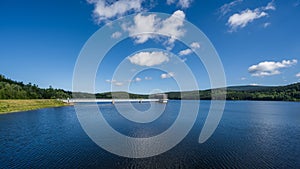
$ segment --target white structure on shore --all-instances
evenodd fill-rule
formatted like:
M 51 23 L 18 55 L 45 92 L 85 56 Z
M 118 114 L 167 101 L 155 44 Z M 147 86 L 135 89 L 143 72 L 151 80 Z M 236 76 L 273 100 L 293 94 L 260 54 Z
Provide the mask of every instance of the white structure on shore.
M 154 102 L 167 103 L 167 100 L 169 99 L 78 99 L 80 98 L 76 99 L 63 100 L 61 101 L 68 103 L 89 103 L 93 102 L 106 103 L 113 103 L 111 104 L 119 103 L 134 102 L 139 103 L 150 102 Z
M 162 103 L 167 103 L 168 101 L 168 95 L 163 93 L 159 94 L 153 94 L 149 96 L 149 98 L 153 98 L 158 99 L 159 102 Z
M 147 102 L 153 102 L 166 103 L 168 102 L 168 98 L 167 94 L 154 94 L 149 96 L 149 99 L 102 99 L 82 98 L 78 98 L 62 100 L 63 101 L 67 103 L 87 103 L 91 102 L 108 103 L 116 104 L 114 103 L 134 102 L 140 103 Z

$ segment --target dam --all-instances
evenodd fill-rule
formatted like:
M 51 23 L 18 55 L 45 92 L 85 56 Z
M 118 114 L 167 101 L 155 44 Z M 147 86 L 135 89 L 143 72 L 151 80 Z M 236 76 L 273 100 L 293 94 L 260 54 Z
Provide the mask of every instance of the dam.
M 111 104 L 119 103 L 134 102 L 138 103 L 149 102 L 154 102 L 165 103 L 165 105 L 168 101 L 167 95 L 165 94 L 154 94 L 149 96 L 149 99 L 124 99 L 120 98 L 110 99 L 100 99 L 82 98 L 65 99 L 61 100 L 66 103 L 90 103 L 94 102 L 101 103 L 113 103 Z

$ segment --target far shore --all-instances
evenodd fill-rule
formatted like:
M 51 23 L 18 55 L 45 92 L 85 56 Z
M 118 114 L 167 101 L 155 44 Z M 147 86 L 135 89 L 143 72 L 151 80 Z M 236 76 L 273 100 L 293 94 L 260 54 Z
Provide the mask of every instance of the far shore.
M 72 105 L 73 104 L 63 102 L 63 101 L 58 100 L 54 99 L 25 99 L 27 100 L 21 99 L 11 99 L 9 100 L 0 100 L 0 114 L 4 114 L 11 113 L 27 111 L 40 109 L 45 108 L 55 107 L 68 106 Z
M 22 112 L 33 110 L 55 107 L 70 106 L 74 105 L 74 100 L 70 99 L 68 102 L 68 100 L 48 99 L 9 99 L 1 100 L 0 98 L 0 115 L 3 114 Z M 228 101 L 277 101 L 275 100 L 225 100 Z M 138 101 L 147 102 L 147 99 L 133 99 L 129 101 Z M 107 100 L 113 101 L 111 100 L 113 99 L 101 99 L 96 102 L 107 102 Z M 89 101 L 90 103 L 90 100 L 86 99 L 81 99 L 80 103 L 81 102 L 85 102 Z M 290 102 L 300 102 L 300 100 L 296 100 L 298 101 L 287 101 Z M 121 101 L 122 103 L 122 99 L 117 99 L 117 101 Z M 177 99 L 167 99 L 170 100 L 179 100 Z M 204 100 L 211 100 L 209 99 L 201 99 Z M 124 99 L 127 101 L 129 100 Z M 189 100 L 191 99 L 186 99 Z

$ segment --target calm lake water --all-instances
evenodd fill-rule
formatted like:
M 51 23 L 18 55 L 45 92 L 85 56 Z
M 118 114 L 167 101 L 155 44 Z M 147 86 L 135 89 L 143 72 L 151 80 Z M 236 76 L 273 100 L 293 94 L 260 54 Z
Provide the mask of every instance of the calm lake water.
M 110 153 L 97 146 L 85 133 L 81 127 L 73 107 L 50 108 L 19 113 L 0 115 L 0 168 L 91 168 L 300 168 L 300 103 L 288 102 L 232 101 L 228 101 L 221 121 L 215 132 L 209 140 L 202 144 L 198 144 L 198 138 L 208 112 L 210 101 L 201 101 L 198 118 L 191 131 L 183 141 L 171 150 L 157 156 L 143 159 L 133 159 L 121 157 Z M 153 122 L 148 124 L 142 124 L 134 123 L 124 119 L 111 104 L 98 104 L 104 116 L 111 126 L 120 132 L 133 137 L 149 137 L 159 134 L 171 126 L 178 114 L 180 101 L 169 101 L 163 115 Z M 150 106 L 146 103 L 135 103 L 134 106 L 139 109 L 146 109 Z M 196 105 L 198 101 L 185 101 Z

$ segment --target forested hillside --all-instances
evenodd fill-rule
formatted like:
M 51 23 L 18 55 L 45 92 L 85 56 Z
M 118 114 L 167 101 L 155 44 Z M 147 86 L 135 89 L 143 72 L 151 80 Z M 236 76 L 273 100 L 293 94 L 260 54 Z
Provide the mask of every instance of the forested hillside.
M 283 86 L 271 86 L 273 87 L 265 86 L 237 86 L 229 87 L 227 88 L 227 92 L 226 99 L 229 100 L 264 100 L 285 101 L 300 101 L 300 83 L 296 83 L 291 85 Z M 220 89 L 215 89 L 211 90 L 202 90 L 198 91 L 182 92 L 180 96 L 180 92 L 171 92 L 167 93 L 170 100 L 171 99 L 181 99 L 179 98 L 188 99 L 197 99 L 196 96 L 197 96 L 197 92 L 199 92 L 200 99 L 206 100 L 210 100 L 211 98 L 211 92 L 213 91 L 217 91 Z
M 25 84 L 22 82 L 13 81 L 13 80 L 6 78 L 2 75 L 0 75 L 0 99 L 54 99 L 61 98 L 59 99 L 67 98 L 71 96 L 71 92 L 67 92 L 61 89 L 55 89 L 50 86 L 49 88 L 45 89 L 39 88 L 37 85 L 29 83 L 30 84 Z
M 267 100 L 286 101 L 300 101 L 300 83 L 296 83 L 289 85 L 285 86 L 271 87 L 265 87 L 265 86 L 254 88 L 250 90 L 233 90 L 229 88 L 228 87 L 227 94 L 227 98 L 230 100 Z
M 288 101 L 300 101 L 300 83 L 296 83 L 291 85 L 283 86 L 237 86 L 227 87 L 227 91 L 226 100 L 265 100 Z M 3 75 L 0 75 L 0 99 L 61 99 L 72 98 L 72 93 L 69 91 L 65 91 L 61 89 L 55 89 L 50 86 L 49 88 L 45 89 L 39 88 L 37 85 L 29 83 L 30 84 L 25 84 L 21 82 L 14 81 L 4 77 Z M 179 92 L 168 92 L 168 99 L 200 99 L 207 100 L 211 100 L 211 92 L 222 92 L 222 90 L 216 89 L 212 89 L 208 90 L 191 91 Z M 133 99 L 144 98 L 148 98 L 148 95 L 135 94 L 124 92 L 106 92 L 104 93 L 91 94 L 87 93 L 76 93 L 73 95 L 77 98 L 96 98 L 101 99 L 120 98 L 118 99 L 127 98 L 129 93 L 129 98 Z

